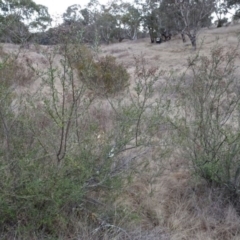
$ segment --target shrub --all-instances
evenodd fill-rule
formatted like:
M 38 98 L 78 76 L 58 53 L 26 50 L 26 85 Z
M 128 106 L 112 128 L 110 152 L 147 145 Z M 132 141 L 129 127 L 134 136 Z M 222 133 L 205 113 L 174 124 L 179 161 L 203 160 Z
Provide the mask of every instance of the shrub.
M 128 86 L 130 77 L 125 67 L 121 64 L 117 63 L 116 59 L 112 56 L 108 56 L 102 57 L 96 61 L 90 51 L 86 47 L 82 47 L 78 53 L 81 57 L 76 61 L 73 62 L 77 70 L 79 78 L 86 84 L 89 89 L 93 90 L 96 94 L 101 95 L 113 95 L 118 93 L 124 90 Z M 72 57 L 72 54 L 69 55 Z
M 14 87 L 22 86 L 26 86 L 28 84 L 32 81 L 34 76 L 32 71 L 28 68 L 21 62 L 19 61 L 18 56 L 17 54 L 11 54 L 13 55 L 7 54 L 1 47 L 0 52 L 0 57 L 1 61 L 0 68 L 0 84 L 2 85 Z
M 152 106 L 148 100 L 152 97 L 154 89 L 153 84 L 158 80 L 154 70 L 148 71 L 137 80 L 135 92 L 132 97 L 132 103 L 126 104 L 124 97 L 116 101 L 112 99 L 108 103 L 111 108 L 113 127 L 102 133 L 103 137 L 98 139 L 101 121 L 98 114 L 92 114 L 90 107 L 93 102 L 86 97 L 86 86 L 79 81 L 74 72 L 76 63 L 81 63 L 82 77 L 97 76 L 96 70 L 103 74 L 100 79 L 105 80 L 103 76 L 107 75 L 111 81 L 116 76 L 125 72 L 111 57 L 107 57 L 95 63 L 94 56 L 81 45 L 77 51 L 82 51 L 82 55 L 74 54 L 70 50 L 73 46 L 63 45 L 61 49 L 60 67 L 54 65 L 54 57 L 59 53 L 59 49 L 47 49 L 46 57 L 48 61 L 48 68 L 42 72 L 37 70 L 42 79 L 41 87 L 37 93 L 22 96 L 25 101 L 19 101 L 19 109 L 17 114 L 12 110 L 11 85 L 6 85 L 1 93 L 6 93 L 6 95 L 0 95 L 0 100 L 6 104 L 0 107 L 0 117 L 5 121 L 0 126 L 0 139 L 3 144 L 0 154 L 0 216 L 0 239 L 7 233 L 7 239 L 11 239 L 11 232 L 18 239 L 34 239 L 60 238 L 67 239 L 74 236 L 84 239 L 84 232 L 91 232 L 85 239 L 100 239 L 105 233 L 110 239 L 127 234 L 123 228 L 132 217 L 136 218 L 135 212 L 130 214 L 122 204 L 115 205 L 117 198 L 132 178 L 133 170 L 141 164 L 145 170 L 146 162 L 141 159 L 146 150 L 150 146 L 151 136 L 145 137 L 154 114 L 147 114 L 146 109 L 150 110 Z M 112 67 L 116 72 L 109 71 L 108 67 Z M 155 120 L 160 118 L 154 116 L 154 124 L 156 124 Z M 138 71 L 143 72 L 138 65 Z M 4 64 L 2 70 L 6 69 Z
M 113 56 L 107 56 L 100 58 L 100 60 L 99 61 L 95 63 L 94 71 L 94 75 L 92 79 L 92 80 L 96 79 L 96 82 L 92 84 L 99 85 L 99 86 L 102 93 L 110 94 L 114 94 L 119 92 L 125 89 L 128 85 L 129 77 L 129 73 L 128 75 L 127 71 L 122 64 L 118 64 Z
M 98 227 L 102 218 L 100 214 L 106 203 L 110 209 L 115 196 L 121 192 L 124 178 L 119 176 L 114 169 L 112 161 L 108 154 L 112 147 L 111 139 L 104 141 L 99 147 L 99 142 L 96 136 L 97 127 L 95 121 L 90 121 L 89 114 L 89 107 L 91 103 L 84 99 L 85 87 L 76 83 L 65 55 L 62 59 L 65 72 L 61 74 L 62 94 L 56 91 L 56 78 L 58 73 L 52 65 L 52 57 L 49 57 L 49 69 L 43 80 L 43 87 L 48 87 L 50 92 L 23 98 L 25 101 L 19 103 L 18 115 L 15 114 L 11 107 L 12 103 L 11 95 L 13 91 L 11 85 L 1 86 L 0 99 L 5 104 L 0 107 L 1 120 L 4 124 L 0 124 L 0 139 L 3 144 L 0 153 L 0 166 L 1 170 L 0 183 L 0 216 L 0 232 L 4 233 L 14 231 L 19 239 L 27 233 L 27 238 L 31 238 L 28 234 L 33 233 L 59 237 L 62 235 L 69 236 L 76 226 L 76 222 L 81 221 L 90 227 Z M 6 69 L 4 64 L 2 70 Z M 90 217 L 96 215 L 95 219 Z
M 222 47 L 216 46 L 211 52 L 211 57 L 197 55 L 195 58 L 189 61 L 189 67 L 192 74 L 182 76 L 180 86 L 181 93 L 178 102 L 179 106 L 178 117 L 176 114 L 174 124 L 178 131 L 181 141 L 184 145 L 183 151 L 185 156 L 192 161 L 193 172 L 204 179 L 213 186 L 219 187 L 228 191 L 235 201 L 239 196 L 240 184 L 240 169 L 239 165 L 240 151 L 240 132 L 239 109 L 240 103 L 239 86 L 239 82 L 235 74 L 235 69 L 234 60 L 237 58 L 236 49 L 225 52 Z

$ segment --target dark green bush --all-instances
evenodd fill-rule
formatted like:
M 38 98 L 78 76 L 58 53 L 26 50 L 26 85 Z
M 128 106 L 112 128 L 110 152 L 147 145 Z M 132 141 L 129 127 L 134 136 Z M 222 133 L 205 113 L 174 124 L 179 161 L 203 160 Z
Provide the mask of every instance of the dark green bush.
M 111 56 L 107 56 L 100 58 L 100 60 L 99 61 L 95 63 L 94 71 L 94 75 L 92 81 L 95 77 L 96 81 L 96 84 L 101 88 L 103 93 L 112 94 L 117 93 L 123 90 L 128 86 L 129 80 L 129 75 L 123 65 L 117 63 L 115 58 Z
M 0 223 L 0 231 L 4 231 L 10 226 L 17 226 L 19 233 L 23 233 L 24 231 L 33 232 L 35 231 L 47 233 L 54 236 L 63 233 L 67 233 L 70 229 L 74 228 L 75 223 L 70 220 L 79 221 L 84 214 L 93 212 L 97 213 L 98 206 L 90 203 L 95 199 L 90 197 L 91 191 L 95 191 L 95 198 L 99 200 L 98 197 L 105 192 L 114 191 L 111 186 L 116 186 L 112 178 L 106 178 L 105 173 L 110 171 L 106 168 L 96 176 L 96 155 L 91 157 L 91 151 L 85 152 L 82 148 L 75 157 L 71 156 L 67 157 L 61 167 L 51 164 L 51 159 L 47 158 L 43 159 L 23 158 L 19 158 L 14 161 L 15 166 L 5 163 L 1 159 L 0 166 L 5 169 L 1 173 L 0 181 L 1 179 L 0 202 L 1 206 L 0 211 L 1 218 Z M 94 184 L 99 185 L 93 188 Z M 97 194 L 98 190 L 102 194 Z M 90 220 L 89 224 L 94 224 Z M 101 180 L 103 185 L 99 184 Z M 97 177 L 94 180 L 93 176 Z
M 80 48 L 78 54 L 82 56 L 76 61 L 74 63 L 80 78 L 87 86 L 89 89 L 93 90 L 96 94 L 101 95 L 111 95 L 116 94 L 124 90 L 128 86 L 130 77 L 125 67 L 121 64 L 117 63 L 116 59 L 112 56 L 106 56 L 99 59 L 95 60 L 93 55 L 91 53 L 87 48 Z M 72 57 L 72 54 L 69 55 Z M 73 61 L 73 59 L 70 60 Z

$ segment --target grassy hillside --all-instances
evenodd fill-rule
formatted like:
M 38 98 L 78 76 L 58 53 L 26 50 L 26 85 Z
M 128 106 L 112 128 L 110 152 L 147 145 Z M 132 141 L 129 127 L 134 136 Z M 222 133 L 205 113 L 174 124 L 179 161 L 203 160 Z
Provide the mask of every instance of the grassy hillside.
M 148 38 L 101 46 L 97 49 L 89 48 L 80 44 L 67 43 L 60 46 L 45 46 L 31 45 L 29 49 L 19 49 L 18 45 L 4 44 L 1 50 L 0 125 L 0 239 L 147 239 L 171 240 L 214 239 L 219 240 L 240 239 L 240 157 L 240 123 L 239 119 L 240 107 L 240 49 L 239 44 L 240 24 L 222 28 L 202 29 L 198 37 L 198 51 L 193 51 L 190 42 L 183 43 L 178 35 L 170 41 L 159 44 L 151 44 Z

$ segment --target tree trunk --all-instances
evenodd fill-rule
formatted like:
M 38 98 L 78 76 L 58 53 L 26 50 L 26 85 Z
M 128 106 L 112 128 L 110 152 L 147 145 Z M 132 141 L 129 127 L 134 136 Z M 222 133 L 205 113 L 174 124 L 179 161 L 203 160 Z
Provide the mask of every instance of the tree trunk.
M 137 40 L 137 28 L 134 28 L 134 33 L 132 39 L 133 40 Z
M 118 38 L 119 42 L 121 42 L 125 39 L 122 37 L 120 37 Z
M 151 27 L 147 27 L 149 28 L 149 33 L 151 41 L 151 43 L 154 43 L 155 41 L 153 30 Z
M 185 42 L 186 42 L 186 38 L 184 33 L 182 31 L 181 33 L 182 41 Z
M 218 21 L 217 28 L 219 28 L 223 27 L 223 22 L 220 18 Z
M 192 36 L 190 33 L 189 38 L 190 39 L 193 49 L 196 50 L 196 34 L 192 34 Z

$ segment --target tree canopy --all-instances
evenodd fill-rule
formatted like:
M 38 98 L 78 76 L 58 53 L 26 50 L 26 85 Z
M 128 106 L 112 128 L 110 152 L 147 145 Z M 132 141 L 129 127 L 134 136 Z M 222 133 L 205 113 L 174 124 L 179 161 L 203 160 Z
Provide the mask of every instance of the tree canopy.
M 43 31 L 48 27 L 51 22 L 51 18 L 49 13 L 47 7 L 37 4 L 31 0 L 0 0 L 0 25 L 1 33 L 0 31 L 1 41 L 5 41 L 9 42 L 20 43 L 27 40 L 31 34 L 32 31 Z

